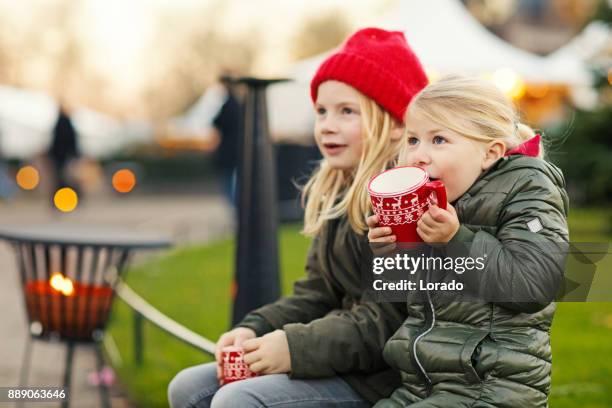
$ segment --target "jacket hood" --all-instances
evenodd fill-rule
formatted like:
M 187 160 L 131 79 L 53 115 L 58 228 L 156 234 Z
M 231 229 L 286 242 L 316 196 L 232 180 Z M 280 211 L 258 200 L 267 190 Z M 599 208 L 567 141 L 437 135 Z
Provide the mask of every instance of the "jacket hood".
M 542 173 L 552 181 L 558 188 L 565 188 L 565 179 L 561 170 L 555 165 L 540 158 L 521 155 L 511 155 L 500 159 L 488 170 L 479 177 L 474 185 L 475 186 L 481 181 L 488 181 L 492 178 L 504 173 L 521 169 L 530 169 Z

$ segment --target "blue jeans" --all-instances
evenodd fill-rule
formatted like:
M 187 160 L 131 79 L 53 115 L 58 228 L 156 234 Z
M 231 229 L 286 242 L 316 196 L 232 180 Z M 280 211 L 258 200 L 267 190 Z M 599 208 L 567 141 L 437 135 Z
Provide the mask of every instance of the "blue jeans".
M 168 397 L 171 408 L 204 407 L 222 408 L 233 407 L 245 408 L 256 407 L 283 407 L 300 408 L 304 407 L 313 408 L 324 407 L 365 408 L 371 405 L 363 399 L 345 382 L 339 377 L 303 380 L 290 379 L 287 374 L 275 374 L 262 376 L 231 383 L 219 388 L 216 372 L 216 362 L 191 367 L 183 370 L 176 375 L 170 383 L 168 389 Z

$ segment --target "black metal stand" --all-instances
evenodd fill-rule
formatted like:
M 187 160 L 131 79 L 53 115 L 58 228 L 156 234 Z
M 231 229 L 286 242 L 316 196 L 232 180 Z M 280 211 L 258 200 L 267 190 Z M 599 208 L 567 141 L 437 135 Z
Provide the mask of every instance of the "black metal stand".
M 72 365 L 74 353 L 75 344 L 72 342 L 66 342 L 66 353 L 64 373 L 63 385 L 66 390 L 68 390 L 70 396 L 71 377 L 72 371 Z M 66 400 L 62 402 L 62 408 L 68 408 L 70 402 L 68 397 Z
M 269 135 L 265 88 L 270 84 L 284 80 L 268 80 L 253 78 L 241 78 L 225 81 L 248 86 L 245 107 L 244 128 L 238 165 L 238 229 L 235 278 L 235 294 L 232 321 L 235 325 L 249 312 L 256 308 L 277 300 L 280 294 L 277 229 L 278 219 L 275 158 Z
M 31 358 L 32 340 L 30 336 L 27 336 L 26 345 L 22 359 L 22 362 L 20 370 L 19 383 L 19 387 L 23 387 L 27 386 L 28 381 Z M 16 407 L 23 407 L 24 402 L 21 400 L 16 403 Z

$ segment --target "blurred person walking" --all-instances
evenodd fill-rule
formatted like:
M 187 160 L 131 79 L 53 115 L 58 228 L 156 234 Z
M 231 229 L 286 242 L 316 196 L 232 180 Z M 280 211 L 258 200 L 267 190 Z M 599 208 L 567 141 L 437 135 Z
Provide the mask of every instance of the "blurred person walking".
M 49 149 L 47 155 L 51 165 L 53 181 L 51 196 L 52 198 L 56 191 L 64 187 L 69 187 L 79 194 L 80 190 L 74 177 L 68 174 L 71 161 L 79 158 L 81 154 L 78 146 L 77 133 L 72 123 L 69 110 L 63 102 L 59 102 L 59 106 L 58 117 L 53 129 L 52 141 Z
M 222 76 L 220 82 L 226 90 L 226 98 L 217 114 L 213 120 L 213 125 L 220 135 L 220 142 L 216 152 L 215 159 L 216 164 L 221 174 L 223 187 L 223 191 L 226 195 L 234 207 L 236 206 L 236 171 L 238 162 L 241 133 L 243 129 L 243 107 L 231 86 L 227 76 Z
M 14 190 L 14 186 L 9 176 L 8 166 L 4 159 L 2 149 L 2 130 L 0 127 L 0 199 L 5 199 L 10 198 Z

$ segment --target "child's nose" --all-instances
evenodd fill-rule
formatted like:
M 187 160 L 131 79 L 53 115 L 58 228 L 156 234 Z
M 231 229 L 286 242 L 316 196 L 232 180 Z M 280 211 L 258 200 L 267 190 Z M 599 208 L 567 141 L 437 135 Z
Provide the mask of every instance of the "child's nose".
M 322 133 L 325 134 L 336 133 L 338 130 L 336 124 L 334 120 L 328 116 L 320 122 L 320 128 Z
M 422 166 L 427 165 L 431 163 L 431 159 L 426 149 L 422 148 L 417 148 L 416 150 L 412 152 L 411 157 L 411 165 L 420 166 Z
M 337 127 L 336 122 L 333 117 L 333 116 L 328 113 L 320 117 L 317 118 L 316 125 L 322 133 L 332 133 L 338 130 Z

